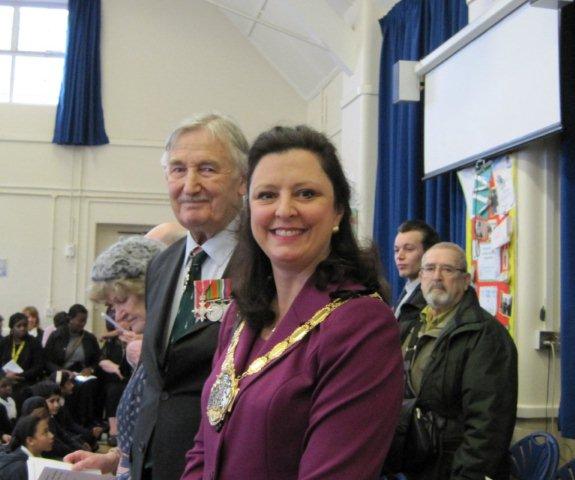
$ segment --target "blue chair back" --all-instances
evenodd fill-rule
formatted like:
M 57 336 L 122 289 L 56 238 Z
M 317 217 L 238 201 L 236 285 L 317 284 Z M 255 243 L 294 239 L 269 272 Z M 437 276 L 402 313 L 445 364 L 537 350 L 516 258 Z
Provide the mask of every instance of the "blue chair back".
M 557 468 L 559 457 L 559 449 L 557 441 L 551 434 L 544 432 L 534 432 L 525 437 L 512 446 L 510 451 L 511 457 L 511 472 L 512 478 L 519 480 L 553 480 Z
M 554 480 L 575 480 L 575 459 L 573 459 L 567 463 L 560 468 L 556 473 Z

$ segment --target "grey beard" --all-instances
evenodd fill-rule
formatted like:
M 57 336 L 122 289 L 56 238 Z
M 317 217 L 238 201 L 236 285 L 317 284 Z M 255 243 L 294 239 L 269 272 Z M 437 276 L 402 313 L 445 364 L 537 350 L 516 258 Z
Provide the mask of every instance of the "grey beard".
M 433 289 L 429 291 L 424 293 L 423 294 L 425 299 L 427 303 L 431 308 L 435 310 L 439 308 L 442 308 L 449 305 L 451 299 L 449 293 L 445 291 L 437 289 Z

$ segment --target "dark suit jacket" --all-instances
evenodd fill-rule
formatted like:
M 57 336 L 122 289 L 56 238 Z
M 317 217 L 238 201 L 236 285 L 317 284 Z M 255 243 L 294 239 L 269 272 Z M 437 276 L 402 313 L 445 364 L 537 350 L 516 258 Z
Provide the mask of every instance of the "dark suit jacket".
M 166 350 L 164 346 L 164 332 L 168 325 L 171 306 L 185 252 L 186 237 L 154 257 L 148 268 L 146 278 L 146 297 L 147 319 L 141 358 L 147 375 L 139 416 L 136 422 L 131 455 L 133 480 L 141 480 L 143 467 L 149 459 L 153 461 L 153 478 L 164 480 L 179 480 L 184 468 L 186 451 L 191 448 L 200 422 L 200 398 L 203 385 L 211 370 L 211 363 L 216 346 L 220 323 L 206 321 L 196 324 L 193 329 Z
M 28 458 L 27 454 L 18 447 L 14 452 L 6 452 L 0 453 L 0 480 L 28 480 L 27 467 L 26 463 Z
M 410 330 L 420 318 L 420 312 L 427 304 L 421 290 L 421 285 L 418 285 L 407 300 L 404 303 L 401 308 L 399 316 L 397 318 L 399 322 L 400 332 L 400 339 L 403 344 Z

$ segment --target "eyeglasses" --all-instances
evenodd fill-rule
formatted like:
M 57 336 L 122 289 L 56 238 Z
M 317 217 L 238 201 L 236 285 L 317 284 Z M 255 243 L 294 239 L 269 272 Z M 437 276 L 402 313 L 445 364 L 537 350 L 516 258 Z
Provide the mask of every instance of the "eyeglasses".
M 453 266 L 440 264 L 438 265 L 432 264 L 428 264 L 421 267 L 420 271 L 421 271 L 422 276 L 432 276 L 437 269 L 440 273 L 446 277 L 451 277 L 455 276 L 458 272 L 466 273 L 466 269 L 458 268 Z

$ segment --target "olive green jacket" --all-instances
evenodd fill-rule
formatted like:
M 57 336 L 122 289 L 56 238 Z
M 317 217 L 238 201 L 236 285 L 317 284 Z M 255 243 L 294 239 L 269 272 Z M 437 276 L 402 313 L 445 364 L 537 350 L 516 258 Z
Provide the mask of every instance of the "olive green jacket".
M 442 434 L 442 450 L 437 461 L 422 473 L 408 478 L 420 479 L 483 480 L 487 475 L 494 480 L 509 479 L 509 456 L 508 451 L 516 419 L 517 387 L 517 352 L 514 342 L 505 328 L 479 305 L 475 291 L 471 286 L 466 292 L 455 315 L 438 338 L 428 363 L 423 372 L 418 404 L 424 409 L 433 411 L 448 419 Z

